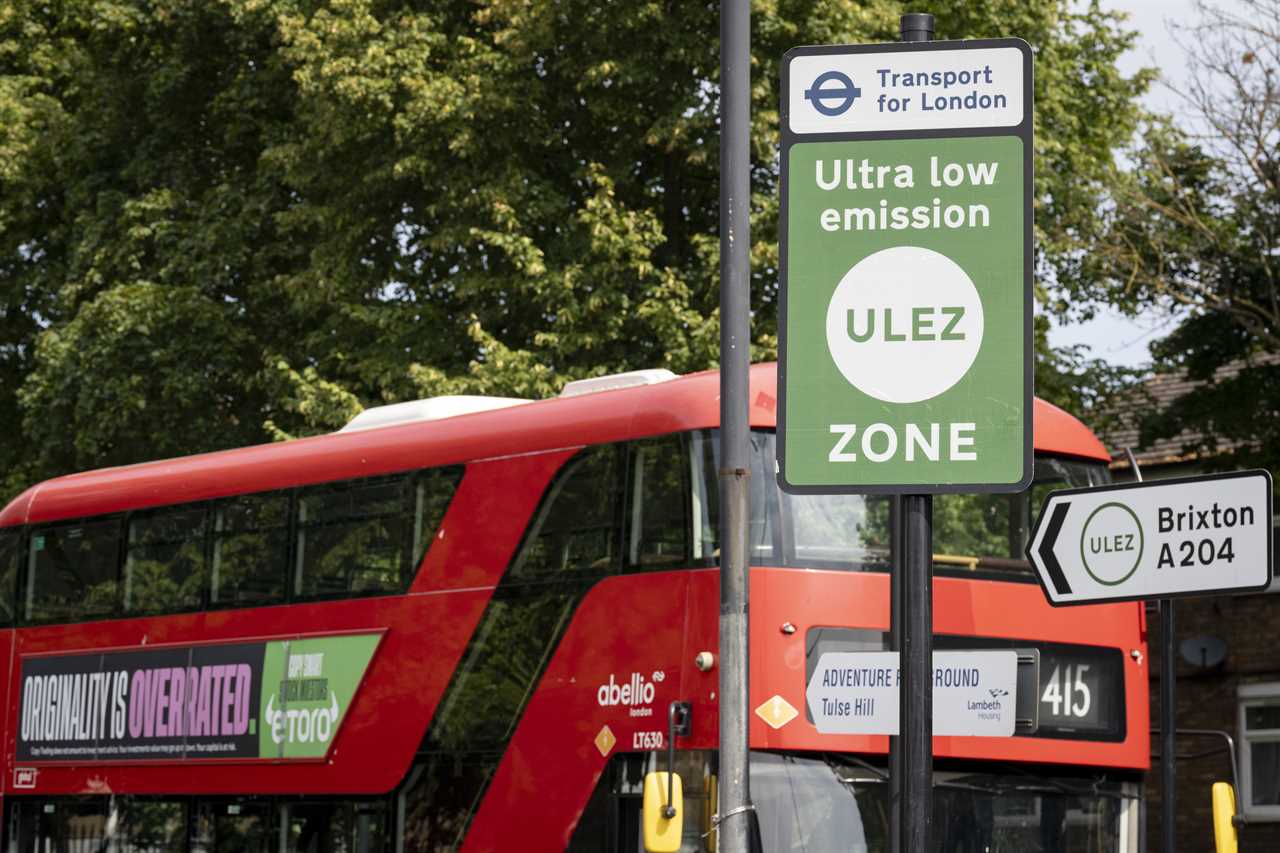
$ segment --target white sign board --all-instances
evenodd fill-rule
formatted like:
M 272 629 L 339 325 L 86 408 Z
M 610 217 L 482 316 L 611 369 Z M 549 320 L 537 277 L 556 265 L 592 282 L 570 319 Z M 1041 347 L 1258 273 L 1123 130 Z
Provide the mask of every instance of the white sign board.
M 1024 51 L 1012 45 L 954 51 L 948 43 L 932 44 L 911 43 L 898 45 L 879 45 L 875 53 L 826 53 L 795 56 L 790 62 L 788 130 L 796 134 L 812 134 L 968 128 L 1015 127 L 1024 119 L 1024 88 L 1027 84 Z
M 806 700 L 816 729 L 823 734 L 860 734 L 899 735 L 900 681 L 899 655 L 895 652 L 827 652 L 820 657 L 806 690 Z M 940 736 L 983 736 L 1008 737 L 1014 734 L 1016 715 L 1017 654 L 1014 650 L 933 652 L 933 734 Z
M 1272 477 L 1265 469 L 1235 473 L 1052 492 L 1046 500 L 1027 551 L 1051 605 L 1059 605 L 1260 590 L 1269 585 L 1272 574 Z

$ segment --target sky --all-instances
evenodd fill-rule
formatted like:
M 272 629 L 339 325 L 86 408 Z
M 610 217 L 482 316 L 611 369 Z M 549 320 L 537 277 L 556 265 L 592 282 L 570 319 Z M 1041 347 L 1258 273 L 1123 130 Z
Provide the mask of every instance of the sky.
M 1181 51 L 1170 32 L 1170 23 L 1193 23 L 1197 17 L 1193 0 L 1102 0 L 1102 7 L 1130 13 L 1129 26 L 1141 32 L 1137 46 L 1122 57 L 1119 63 L 1122 71 L 1129 74 L 1143 67 L 1154 67 L 1160 70 L 1161 78 L 1145 99 L 1146 105 L 1163 112 L 1175 112 L 1178 105 L 1176 90 L 1184 80 L 1185 63 Z M 1089 322 L 1054 328 L 1050 334 L 1050 342 L 1056 346 L 1082 343 L 1090 346 L 1092 355 L 1115 364 L 1133 367 L 1150 361 L 1149 344 L 1171 330 L 1168 318 L 1161 316 L 1127 318 L 1107 311 Z M 1233 5 L 1231 0 L 1223 0 L 1222 6 Z

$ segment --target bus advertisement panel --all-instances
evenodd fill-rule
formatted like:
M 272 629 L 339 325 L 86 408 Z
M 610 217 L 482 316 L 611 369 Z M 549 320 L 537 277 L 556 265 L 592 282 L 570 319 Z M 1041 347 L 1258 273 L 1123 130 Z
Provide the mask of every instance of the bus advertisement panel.
M 275 759 L 322 758 L 338 730 L 380 638 L 378 634 L 152 648 L 140 651 L 121 651 L 22 658 L 16 758 L 21 761 L 65 761 L 190 760 L 206 758 Z

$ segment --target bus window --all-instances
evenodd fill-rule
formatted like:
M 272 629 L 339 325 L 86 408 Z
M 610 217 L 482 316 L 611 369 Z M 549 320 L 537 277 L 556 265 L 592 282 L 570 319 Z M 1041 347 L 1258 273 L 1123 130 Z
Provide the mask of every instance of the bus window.
M 299 598 L 326 598 L 399 590 L 403 588 L 412 546 L 412 521 L 406 508 L 410 496 L 406 477 L 395 477 L 355 483 L 338 483 L 300 491 L 298 502 L 297 555 L 293 594 Z
M 198 805 L 192 849 L 207 853 L 275 853 L 279 842 L 273 831 L 272 810 L 270 803 L 265 801 L 247 801 L 243 802 L 205 802 Z
M 280 821 L 284 829 L 284 853 L 384 853 L 388 850 L 387 825 L 387 810 L 385 802 L 319 801 L 315 802 L 285 803 L 280 805 Z
M 884 497 L 857 495 L 793 495 L 782 492 L 777 485 L 776 439 L 773 433 L 754 429 L 751 433 L 751 487 L 749 491 L 749 558 L 751 565 L 848 570 L 889 570 L 889 500 Z M 704 564 L 718 561 L 718 546 L 713 547 L 717 508 L 719 453 L 719 430 L 695 432 L 693 443 L 694 469 L 702 474 L 703 481 L 693 487 L 701 505 L 694 512 L 701 521 L 698 530 L 698 552 Z
M 464 752 L 456 754 L 438 754 L 430 756 L 412 770 L 401 796 L 401 812 L 404 818 L 402 853 L 436 853 L 460 848 L 472 815 L 476 809 L 501 756 L 501 751 L 484 753 Z
M 420 760 L 404 790 L 404 853 L 423 853 L 453 849 L 460 844 L 502 754 L 518 725 L 525 706 L 583 596 L 599 578 L 617 573 L 620 567 L 619 504 L 621 489 L 620 445 L 588 447 L 568 461 L 548 490 L 520 549 L 492 597 L 452 677 L 419 750 Z
M 412 477 L 406 475 L 332 484 L 300 490 L 298 501 L 298 522 L 293 595 L 297 598 L 329 598 L 399 592 L 407 588 L 462 476 L 461 465 L 445 469 L 431 470 Z
M 152 853 L 156 851 L 180 851 L 185 849 L 186 809 L 182 802 L 119 797 L 78 799 L 40 800 L 22 799 L 14 801 L 10 826 L 11 852 L 16 853 L 43 853 L 47 851 L 115 851 L 119 853 Z
M 685 483 L 684 449 L 678 437 L 667 437 L 657 440 L 636 442 L 629 445 L 630 481 L 628 492 L 628 530 L 627 563 L 629 567 L 642 568 L 676 567 L 687 563 L 688 498 Z
M 776 438 L 770 431 L 752 430 L 749 539 L 749 558 L 752 565 L 882 571 L 889 570 L 890 502 L 887 497 L 868 495 L 794 495 L 783 492 L 777 485 Z M 939 573 L 976 571 L 1002 578 L 1034 579 L 1023 553 L 1039 505 L 1049 490 L 1107 483 L 1110 475 L 1105 463 L 1038 457 L 1035 461 L 1035 480 L 1031 490 L 1016 494 L 939 494 L 933 499 L 934 565 Z M 694 552 L 697 561 L 707 566 L 718 561 L 716 531 L 719 443 L 718 429 L 695 432 L 692 451 Z
M 21 564 L 22 553 L 21 546 L 22 541 L 21 530 L 15 529 L 0 531 L 0 626 L 12 625 L 14 621 L 13 601 L 16 589 L 16 583 Z
M 263 604 L 282 601 L 284 597 L 288 544 L 289 496 L 285 493 L 267 493 L 239 497 L 220 503 L 216 511 L 214 522 L 211 574 L 211 602 L 216 605 Z
M 206 550 L 206 530 L 209 513 L 206 507 L 180 506 L 131 516 L 129 520 L 124 580 L 124 612 L 128 614 L 156 614 L 197 609 L 203 605 L 208 578 Z
M 995 576 L 1015 575 L 1031 581 L 1034 577 L 1025 558 L 1025 548 L 1029 541 L 1036 515 L 1049 491 L 1060 489 L 1099 485 L 1110 481 L 1109 471 L 1104 463 L 1090 463 L 1039 456 L 1035 461 L 1033 485 L 1029 491 L 1013 494 L 950 494 L 934 496 L 934 567 L 941 572 L 980 572 Z
M 1084 853 L 1109 853 L 1121 849 L 1121 820 L 1127 803 L 1137 796 L 1132 788 L 1094 778 L 1038 777 L 1015 773 L 933 772 L 933 819 L 935 839 L 946 839 L 940 850 L 1069 851 Z M 889 814 L 887 770 L 856 758 L 836 754 L 750 753 L 750 783 L 765 850 L 852 851 L 880 851 L 888 849 Z
M 25 614 L 28 620 L 38 622 L 67 622 L 112 615 L 119 610 L 118 565 L 121 525 L 119 518 L 33 528 L 31 532 Z
M 568 463 L 549 491 L 520 553 L 509 572 L 513 581 L 520 582 L 562 576 L 566 574 L 593 575 L 616 572 L 618 559 L 618 502 L 620 487 L 618 468 L 619 447 L 606 445 L 586 449 Z

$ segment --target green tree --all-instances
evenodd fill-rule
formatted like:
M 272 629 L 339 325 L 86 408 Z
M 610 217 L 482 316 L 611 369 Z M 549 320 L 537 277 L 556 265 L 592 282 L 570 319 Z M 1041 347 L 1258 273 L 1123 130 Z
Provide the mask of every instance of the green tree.
M 1187 432 L 1195 437 L 1185 446 L 1219 467 L 1280 466 L 1280 244 L 1280 0 L 1246 0 L 1231 12 L 1202 4 L 1200 22 L 1182 32 L 1190 76 L 1181 123 L 1164 120 L 1152 123 L 1131 155 L 1134 167 L 1116 182 L 1104 239 L 1068 287 L 1083 303 L 1106 301 L 1132 313 L 1160 313 L 1170 317 L 1175 329 L 1151 348 L 1160 372 L 1183 373 L 1200 384 L 1163 411 L 1148 413 L 1143 420 L 1143 442 Z
M 11 486 L 53 474 L 333 429 L 365 405 L 442 393 L 552 394 L 568 379 L 640 367 L 667 367 L 679 372 L 715 366 L 718 341 L 718 4 L 678 2 L 365 0 L 12 0 L 0 10 L 0 392 L 0 420 L 12 438 L 0 455 Z M 1071 276 L 1091 250 L 1115 150 L 1132 133 L 1146 76 L 1123 79 L 1114 60 L 1133 40 L 1115 15 L 1067 0 L 936 2 L 940 38 L 1022 35 L 1036 47 L 1038 270 L 1045 281 Z M 776 355 L 778 73 L 782 54 L 797 43 L 894 41 L 902 5 L 886 0 L 757 0 L 753 15 L 753 325 L 757 359 Z

